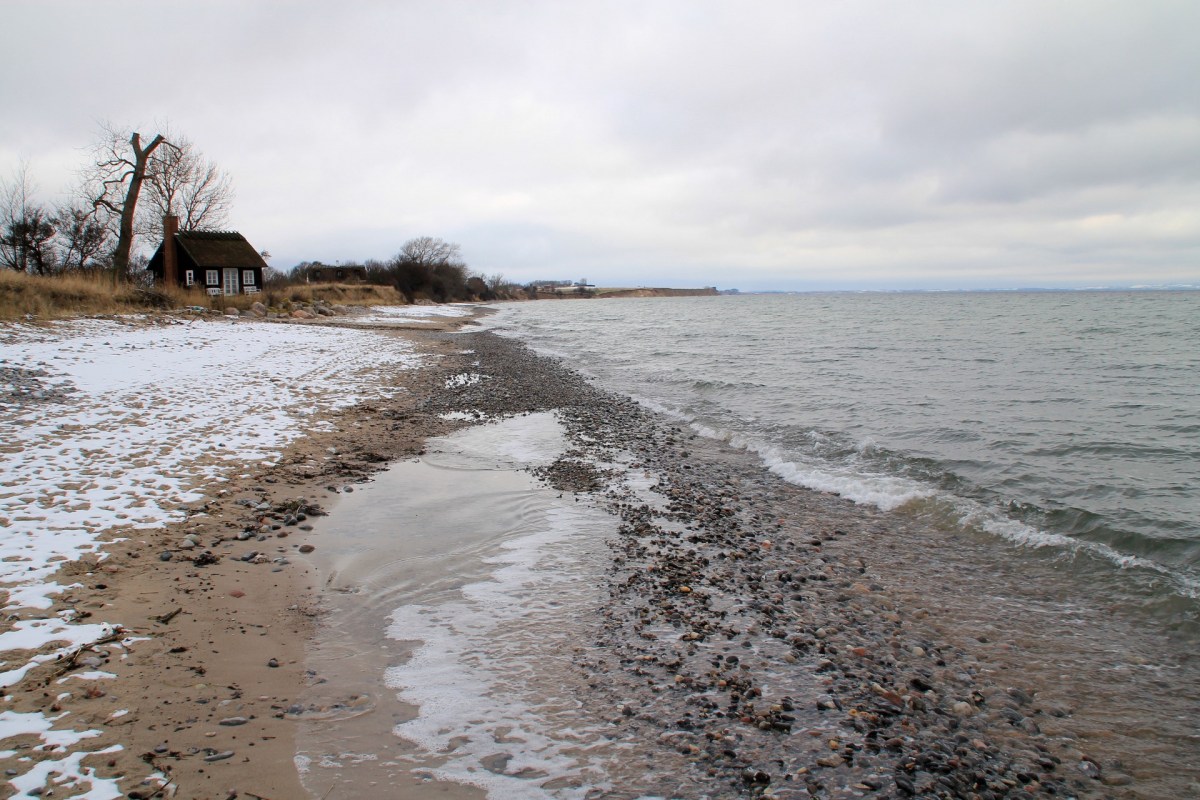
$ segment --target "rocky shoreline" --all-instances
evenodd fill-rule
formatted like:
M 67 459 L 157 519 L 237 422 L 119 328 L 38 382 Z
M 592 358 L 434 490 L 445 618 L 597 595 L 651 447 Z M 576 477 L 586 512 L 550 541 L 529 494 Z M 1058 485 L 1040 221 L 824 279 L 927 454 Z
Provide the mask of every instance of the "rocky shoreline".
M 866 554 L 877 547 L 865 543 L 895 522 L 830 495 L 803 490 L 772 477 L 744 454 L 696 436 L 629 400 L 601 391 L 558 363 L 532 354 L 514 342 L 483 334 L 458 337 L 474 351 L 486 380 L 438 395 L 437 408 L 498 414 L 557 409 L 570 435 L 574 450 L 541 475 L 559 490 L 589 493 L 621 518 L 607 589 L 610 600 L 591 640 L 577 650 L 577 666 L 593 693 L 589 705 L 611 709 L 611 737 L 654 748 L 658 779 L 609 796 L 770 797 L 1106 797 L 1131 779 L 1040 731 L 1039 722 L 1064 710 L 1041 702 L 1032 689 L 991 684 L 974 655 L 944 640 L 922 622 L 932 611 L 898 602 Z M 635 466 L 655 477 L 659 503 L 648 503 L 613 476 L 595 468 L 619 450 L 634 454 Z

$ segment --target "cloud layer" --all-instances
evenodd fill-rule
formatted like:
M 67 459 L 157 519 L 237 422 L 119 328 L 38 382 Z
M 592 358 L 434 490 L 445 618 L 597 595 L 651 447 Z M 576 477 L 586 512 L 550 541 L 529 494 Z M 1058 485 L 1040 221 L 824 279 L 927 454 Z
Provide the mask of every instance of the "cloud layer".
M 1190 3 L 716 3 L 317 3 L 80 3 L 53 1 L 6 8 L 7 28 L 21 33 L 1 56 L 0 91 L 10 110 L 0 122 L 0 169 L 27 157 L 44 189 L 67 185 L 101 119 L 149 130 L 166 119 L 232 173 L 238 190 L 233 222 L 284 269 L 303 259 L 342 260 L 389 256 L 409 237 L 427 234 L 459 241 L 472 267 L 518 279 L 582 277 L 606 284 L 713 285 L 744 288 L 940 288 L 1200 282 L 1200 47 L 1200 7 Z

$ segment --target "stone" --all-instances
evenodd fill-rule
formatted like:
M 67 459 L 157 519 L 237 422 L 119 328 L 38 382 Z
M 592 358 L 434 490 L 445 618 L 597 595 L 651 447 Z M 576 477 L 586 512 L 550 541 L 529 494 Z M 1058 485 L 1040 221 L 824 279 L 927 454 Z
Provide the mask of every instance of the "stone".
M 229 726 L 229 727 L 245 725 L 249 721 L 246 717 L 238 716 L 221 719 L 218 724 L 222 726 Z
M 250 311 L 254 316 L 261 317 L 266 317 L 268 313 L 268 308 L 263 303 L 255 301 L 250 307 Z
M 230 758 L 234 755 L 234 751 L 224 751 L 222 752 L 217 752 L 207 756 L 204 759 L 205 762 L 216 762 Z
M 298 548 L 299 552 L 305 554 L 313 552 L 316 547 L 310 544 L 305 544 Z
M 229 307 L 224 310 L 224 315 L 230 317 L 240 317 L 241 313 L 239 309 L 233 307 Z

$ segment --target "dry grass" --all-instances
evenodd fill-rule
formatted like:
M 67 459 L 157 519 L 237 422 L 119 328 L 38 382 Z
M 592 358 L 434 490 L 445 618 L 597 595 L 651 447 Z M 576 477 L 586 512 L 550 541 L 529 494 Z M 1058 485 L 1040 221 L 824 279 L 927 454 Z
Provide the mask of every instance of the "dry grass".
M 201 291 L 171 288 L 148 291 L 129 284 L 114 285 L 110 275 L 76 274 L 48 276 L 34 276 L 3 269 L 0 273 L 0 320 L 18 320 L 31 316 L 41 319 L 53 319 L 87 315 L 124 314 L 188 306 L 198 306 L 221 309 L 235 307 L 244 310 L 257 301 L 274 308 L 290 308 L 320 300 L 341 305 L 402 305 L 405 299 L 392 287 L 367 285 L 312 284 L 271 289 L 257 295 L 221 296 L 211 297 Z
M 393 287 L 364 284 L 305 284 L 273 289 L 268 289 L 266 295 L 273 301 L 267 305 L 282 305 L 284 301 L 296 304 L 309 304 L 317 300 L 322 300 L 332 304 L 355 306 L 388 305 L 405 305 L 407 300 Z

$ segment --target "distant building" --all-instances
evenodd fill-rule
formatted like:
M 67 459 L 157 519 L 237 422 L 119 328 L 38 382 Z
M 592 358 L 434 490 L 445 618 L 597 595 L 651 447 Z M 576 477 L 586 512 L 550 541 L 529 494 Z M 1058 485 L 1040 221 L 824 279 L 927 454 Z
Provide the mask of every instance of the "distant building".
M 177 231 L 177 217 L 165 217 L 164 222 L 164 239 L 148 263 L 147 270 L 153 274 L 156 285 L 186 288 L 199 288 L 211 295 L 256 294 L 262 289 L 266 263 L 241 233 L 229 231 Z

